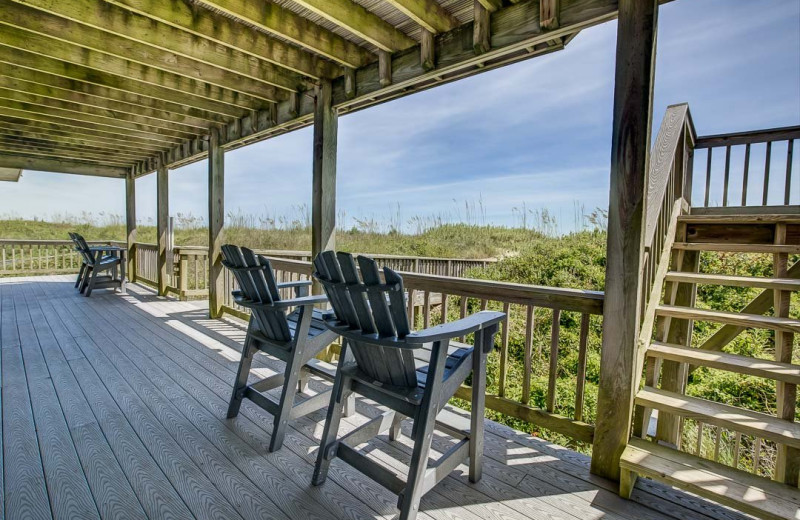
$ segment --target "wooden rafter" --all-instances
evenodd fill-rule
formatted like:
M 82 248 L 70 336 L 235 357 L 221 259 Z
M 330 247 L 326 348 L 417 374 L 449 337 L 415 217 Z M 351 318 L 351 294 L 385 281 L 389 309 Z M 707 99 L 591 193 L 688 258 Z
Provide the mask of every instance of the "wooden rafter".
M 113 46 L 117 36 L 179 55 L 192 60 L 294 92 L 305 85 L 299 74 L 238 50 L 216 44 L 204 38 L 166 24 L 155 22 L 151 19 L 100 0 L 60 0 L 56 2 L 45 0 L 11 0 L 17 3 L 35 8 L 61 18 L 66 18 L 79 24 L 103 31 L 95 35 L 102 36 L 105 32 L 113 35 L 108 42 L 108 46 Z M 82 35 L 81 42 L 93 42 L 92 38 Z M 141 51 L 146 47 L 133 46 Z M 6 7 L 0 2 L 0 8 Z M 119 52 L 127 52 L 126 48 Z
M 88 59 L 81 56 L 93 53 L 101 55 L 92 58 L 99 62 L 95 68 L 137 79 L 136 69 L 142 66 L 210 84 L 234 94 L 239 93 L 258 99 L 272 102 L 287 98 L 289 92 L 262 81 L 187 58 L 176 53 L 145 45 L 62 18 L 16 4 L 7 0 L 0 0 L 0 8 L 3 13 L 2 41 L 7 45 L 70 61 L 84 64 Z
M 214 89 L 205 89 L 201 83 L 183 79 L 165 75 L 159 81 L 158 74 L 143 70 L 145 76 L 156 83 L 133 80 L 129 78 L 80 65 L 5 46 L 0 39 L 0 62 L 3 66 L 15 64 L 35 72 L 39 72 L 67 79 L 74 80 L 139 96 L 151 97 L 168 103 L 183 104 L 196 109 L 228 117 L 241 117 L 244 111 L 242 107 L 224 101 L 207 97 Z M 184 85 L 188 90 L 182 91 L 171 87 Z
M 371 43 L 380 49 L 387 52 L 394 52 L 414 46 L 417 42 L 381 18 L 351 0 L 292 0 L 297 4 L 334 23 L 350 32 Z
M 130 161 L 135 160 L 143 160 L 149 156 L 150 152 L 141 149 L 137 151 L 128 149 L 121 149 L 92 142 L 71 142 L 52 137 L 36 137 L 17 131 L 0 128 L 0 142 L 8 144 L 17 143 L 22 145 L 44 147 L 58 147 L 68 150 L 78 151 L 84 150 L 90 153 L 101 154 L 108 156 L 111 154 L 121 158 L 126 158 Z
M 440 33 L 449 31 L 455 29 L 459 24 L 458 20 L 445 8 L 436 0 L 385 0 L 416 22 L 426 30 L 432 33 Z
M 84 149 L 77 150 L 58 146 L 22 143 L 15 141 L 7 141 L 0 139 L 0 152 L 5 153 L 10 153 L 19 152 L 33 156 L 41 156 L 47 158 L 56 158 L 99 163 L 120 166 L 128 166 L 134 159 L 111 154 Z
M 203 0 L 204 4 L 251 24 L 269 33 L 279 36 L 320 55 L 351 67 L 360 67 L 374 59 L 368 51 L 357 45 L 284 8 L 265 0 Z M 134 0 L 114 0 L 128 4 Z M 149 2 L 157 2 L 160 0 L 149 0 Z
M 137 149 L 153 154 L 168 149 L 172 143 L 168 142 L 157 143 L 153 141 L 132 139 L 126 136 L 121 136 L 94 131 L 59 123 L 17 118 L 0 114 L 0 122 L 4 129 L 24 132 L 24 135 L 35 137 L 52 137 L 61 140 L 77 140 L 83 142 L 89 142 L 116 147 L 120 149 Z
M 86 162 L 81 162 L 49 159 L 38 157 L 30 157 L 17 153 L 10 155 L 0 153 L 0 167 L 26 169 L 24 170 L 44 171 L 75 174 L 105 177 L 123 178 L 127 175 L 129 168 L 93 164 Z

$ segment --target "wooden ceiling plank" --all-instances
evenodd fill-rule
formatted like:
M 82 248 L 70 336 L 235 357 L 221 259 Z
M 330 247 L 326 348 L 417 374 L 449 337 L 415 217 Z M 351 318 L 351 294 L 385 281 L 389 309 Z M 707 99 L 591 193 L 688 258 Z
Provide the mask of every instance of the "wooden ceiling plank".
M 0 39 L 0 61 L 5 69 L 5 65 L 16 65 L 30 70 L 119 91 L 125 93 L 154 98 L 169 103 L 185 105 L 192 108 L 231 118 L 241 117 L 246 109 L 221 101 L 208 98 L 191 90 L 181 91 L 171 88 L 164 83 L 149 83 L 132 79 L 41 55 L 5 46 Z M 192 84 L 191 80 L 187 80 L 187 88 Z M 202 84 L 194 83 L 197 88 Z
M 136 161 L 121 161 L 109 158 L 98 158 L 85 155 L 51 150 L 22 149 L 17 147 L 4 145 L 0 142 L 0 154 L 17 154 L 24 157 L 39 157 L 47 159 L 57 159 L 82 162 L 115 167 L 131 167 Z
M 301 75 L 295 72 L 212 41 L 100 0 L 11 0 L 19 4 L 45 12 L 57 17 L 61 17 L 105 33 L 110 33 L 108 45 L 109 49 L 115 49 L 120 37 L 142 44 L 180 55 L 188 59 L 193 60 L 284 89 L 294 91 L 306 87 L 306 82 Z M 94 41 L 82 34 L 81 41 Z
M 494 12 L 498 10 L 502 7 L 502 0 L 477 0 L 484 8 L 490 12 Z
M 55 146 L 42 146 L 32 145 L 15 142 L 8 142 L 0 139 L 0 152 L 11 153 L 21 153 L 29 155 L 37 155 L 45 157 L 55 158 L 55 157 L 74 160 L 81 160 L 111 165 L 125 166 L 129 166 L 141 159 L 134 158 L 121 157 L 114 154 L 93 152 L 89 150 L 79 150 L 71 149 Z
M 218 43 L 315 79 L 326 77 L 331 78 L 341 75 L 341 67 L 312 53 L 277 39 L 236 21 L 205 9 L 192 8 L 181 0 L 106 0 L 106 2 L 195 35 Z
M 81 105 L 67 103 L 52 99 L 29 95 L 6 89 L 0 88 L 0 106 L 20 110 L 37 112 L 75 121 L 82 121 L 107 127 L 114 130 L 123 130 L 158 136 L 173 137 L 179 139 L 189 139 L 202 132 L 196 129 L 188 130 L 171 127 L 155 126 L 143 121 L 129 120 L 134 117 L 121 114 L 103 116 L 94 114 L 90 109 Z
M 0 167 L 17 168 L 25 170 L 75 174 L 104 177 L 125 178 L 130 170 L 130 168 L 126 168 L 100 165 L 78 161 L 56 160 L 37 157 L 28 157 L 20 155 L 0 154 Z
M 137 114 L 167 121 L 172 121 L 206 129 L 212 123 L 223 124 L 233 121 L 235 118 L 193 108 L 188 106 L 83 82 L 13 65 L 4 65 L 0 71 L 4 86 L 18 90 L 24 90 L 37 94 L 90 105 Z
M 66 112 L 62 113 L 54 109 L 4 100 L 0 100 L 3 115 L 43 122 L 55 122 L 60 125 L 71 126 L 118 136 L 124 139 L 134 138 L 157 143 L 172 143 L 176 144 L 186 140 L 180 137 L 165 135 L 147 131 L 142 131 L 97 124 L 75 118 L 71 113 Z
M 190 93 L 249 109 L 264 107 L 270 102 L 288 97 L 288 93 L 270 86 L 211 67 L 206 66 L 157 49 L 150 53 L 141 53 L 128 59 L 96 50 L 88 41 L 81 45 L 55 35 L 70 37 L 74 41 L 83 39 L 82 35 L 93 36 L 91 30 L 78 27 L 65 28 L 64 25 L 79 25 L 67 20 L 54 18 L 61 27 L 52 27 L 52 36 L 30 30 L 25 27 L 38 27 L 48 30 L 40 19 L 26 17 L 13 20 L 5 17 L 0 19 L 0 44 L 83 66 L 95 70 L 118 75 L 131 79 Z M 109 40 L 104 44 L 121 54 L 121 48 L 112 46 Z M 103 47 L 105 39 L 100 37 L 96 46 Z M 124 49 L 134 52 L 138 49 Z
M 10 143 L 17 143 L 29 146 L 56 147 L 60 147 L 64 149 L 83 150 L 93 153 L 111 154 L 120 157 L 128 158 L 131 160 L 140 160 L 148 157 L 153 154 L 145 150 L 134 151 L 129 149 L 118 148 L 91 141 L 76 142 L 51 136 L 33 135 L 18 131 L 0 127 L 0 142 Z
M 126 128 L 132 128 L 128 124 L 152 128 L 157 131 L 164 130 L 179 132 L 187 137 L 207 132 L 207 127 L 198 127 L 172 122 L 105 108 L 63 100 L 57 97 L 43 96 L 33 92 L 7 88 L 3 77 L 0 75 L 0 99 L 32 104 L 76 113 L 85 116 L 87 120 L 101 124 Z
M 460 25 L 458 20 L 444 7 L 436 0 L 385 0 L 390 4 L 405 14 L 429 32 L 434 33 L 443 33 L 454 29 Z
M 267 1 L 239 0 L 203 0 L 203 3 L 227 14 L 251 24 L 266 32 L 279 36 L 320 55 L 350 67 L 360 67 L 375 59 L 367 50 L 289 10 Z M 127 4 L 135 0 L 113 0 L 118 3 L 123 2 Z M 160 0 L 150 0 L 150 2 L 157 2 Z
M 93 142 L 122 149 L 141 150 L 151 154 L 156 154 L 169 148 L 171 143 L 136 139 L 129 136 L 121 136 L 96 132 L 78 127 L 42 121 L 22 119 L 0 115 L 0 122 L 4 129 L 23 132 L 27 135 L 35 136 L 39 135 L 62 139 Z
M 395 27 L 362 6 L 350 0 L 292 0 L 297 4 L 371 43 L 380 49 L 387 52 L 394 52 L 415 46 L 417 42 Z

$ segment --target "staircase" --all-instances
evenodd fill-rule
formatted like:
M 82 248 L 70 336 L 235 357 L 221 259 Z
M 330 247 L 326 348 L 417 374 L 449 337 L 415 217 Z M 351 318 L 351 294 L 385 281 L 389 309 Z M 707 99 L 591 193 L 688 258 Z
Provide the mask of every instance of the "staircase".
M 791 255 L 800 254 L 800 215 L 782 214 L 739 215 L 689 215 L 678 216 L 674 239 L 664 258 L 669 258 L 669 267 L 663 274 L 663 295 L 648 308 L 654 313 L 654 332 L 644 348 L 646 372 L 645 383 L 635 397 L 636 413 L 634 435 L 621 458 L 621 495 L 630 497 L 637 475 L 659 480 L 761 518 L 800 519 L 800 492 L 797 481 L 800 468 L 800 423 L 794 422 L 797 401 L 796 387 L 800 382 L 800 365 L 792 364 L 793 334 L 800 334 L 800 320 L 789 316 L 789 300 L 800 292 L 800 263 L 788 266 Z M 684 395 L 687 378 L 691 367 L 704 367 L 773 380 L 778 387 L 777 416 Z M 698 272 L 700 253 L 705 251 L 758 253 L 772 256 L 774 277 L 750 277 Z M 760 296 L 740 312 L 698 308 L 695 303 L 697 285 L 749 287 L 763 290 Z M 723 352 L 722 348 L 739 332 L 750 327 L 774 331 L 776 359 L 760 359 Z M 759 443 L 774 443 L 778 450 L 774 480 L 745 471 L 740 463 L 740 450 L 743 436 Z M 722 328 L 702 345 L 691 346 L 693 322 L 721 323 Z M 721 464 L 720 447 L 723 430 L 736 436 L 734 464 Z M 704 427 L 717 434 L 713 455 L 701 449 Z M 699 429 L 697 445 L 684 446 L 687 419 Z M 657 410 L 657 428 L 651 428 L 653 410 Z

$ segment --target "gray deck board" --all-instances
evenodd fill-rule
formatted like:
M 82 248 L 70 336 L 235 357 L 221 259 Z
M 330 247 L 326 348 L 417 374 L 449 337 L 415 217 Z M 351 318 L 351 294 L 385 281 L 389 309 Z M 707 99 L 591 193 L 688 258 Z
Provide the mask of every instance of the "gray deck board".
M 309 485 L 325 412 L 316 412 L 295 422 L 288 432 L 283 450 L 267 453 L 273 418 L 246 401 L 238 418 L 227 420 L 225 414 L 245 329 L 239 320 L 208 320 L 200 303 L 159 299 L 147 288 L 131 285 L 128 297 L 101 290 L 86 299 L 73 290 L 71 276 L 0 279 L 0 371 L 2 375 L 0 461 L 6 481 L 0 483 L 0 520 L 4 518 L 164 518 L 387 519 L 396 517 L 396 497 L 348 466 L 334 461 L 328 481 L 321 488 Z M 484 477 L 479 484 L 468 483 L 468 467 L 460 466 L 423 499 L 421 518 L 428 520 L 558 519 L 657 520 L 740 520 L 741 515 L 671 488 L 644 482 L 629 502 L 617 497 L 614 484 L 589 474 L 587 457 L 487 420 Z M 362 447 L 396 471 L 404 471 L 410 452 L 407 436 L 392 444 L 384 435 Z M 353 429 L 379 411 L 366 400 L 357 401 L 358 414 L 342 422 L 342 429 Z M 281 368 L 275 361 L 259 355 L 253 365 L 262 378 Z M 436 435 L 432 456 L 438 456 L 451 445 L 451 439 Z M 311 391 L 319 391 L 325 383 L 313 382 Z

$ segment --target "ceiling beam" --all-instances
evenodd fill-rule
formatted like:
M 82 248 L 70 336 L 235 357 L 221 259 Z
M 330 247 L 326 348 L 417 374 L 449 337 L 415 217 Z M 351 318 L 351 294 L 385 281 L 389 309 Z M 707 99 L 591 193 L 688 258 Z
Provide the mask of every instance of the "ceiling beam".
M 0 87 L 45 97 L 74 103 L 104 111 L 114 111 L 176 124 L 180 124 L 200 130 L 206 129 L 216 122 L 161 109 L 156 109 L 141 105 L 75 91 L 70 88 L 73 81 L 44 74 L 36 78 L 48 83 L 35 82 L 23 78 L 33 75 L 23 74 L 26 69 L 3 67 L 0 71 Z M 23 79 L 13 76 L 21 73 Z M 47 83 L 60 85 L 54 88 Z M 224 118 L 216 124 L 224 124 Z M 80 85 L 91 86 L 82 82 Z
M 99 145 L 97 143 L 87 142 L 83 144 L 68 142 L 51 137 L 47 138 L 43 138 L 31 136 L 19 131 L 9 130 L 0 127 L 0 142 L 10 145 L 15 144 L 22 146 L 26 146 L 44 148 L 57 148 L 61 149 L 81 152 L 85 152 L 97 155 L 99 154 L 108 157 L 113 155 L 116 158 L 123 158 L 130 162 L 146 159 L 152 154 L 143 150 L 136 152 L 124 149 L 115 149 L 111 147 Z
M 169 103 L 179 104 L 231 118 L 241 117 L 249 107 L 242 107 L 219 100 L 206 97 L 207 92 L 214 88 L 179 77 L 171 77 L 177 80 L 176 84 L 164 75 L 160 78 L 157 70 L 146 75 L 157 83 L 150 83 L 136 80 L 56 59 L 2 45 L 0 40 L 0 62 L 4 65 L 17 65 L 31 70 L 116 90 L 125 93 L 149 97 Z M 185 91 L 170 87 L 182 85 L 186 87 Z
M 119 146 L 98 140 L 69 134 L 59 134 L 52 132 L 28 130 L 23 129 L 0 122 L 0 136 L 6 138 L 27 139 L 75 147 L 84 147 L 118 153 L 121 155 L 140 157 L 147 157 L 152 155 L 157 152 L 151 150 L 139 147 Z
M 74 113 L 77 119 L 119 128 L 127 128 L 137 130 L 151 129 L 157 133 L 167 135 L 175 135 L 176 137 L 187 138 L 207 131 L 207 128 L 198 127 L 147 117 L 132 114 L 64 100 L 57 98 L 47 97 L 26 91 L 22 91 L 6 88 L 3 84 L 4 78 L 0 77 L 0 99 L 35 105 Z
M 0 100 L 0 112 L 6 116 L 50 123 L 52 122 L 69 127 L 84 128 L 82 129 L 113 135 L 123 139 L 132 139 L 160 144 L 165 143 L 177 144 L 189 138 L 164 135 L 152 131 L 133 130 L 92 123 L 75 118 L 73 113 L 7 100 Z
M 484 8 L 490 12 L 494 12 L 502 8 L 502 0 L 474 0 L 481 4 Z
M 125 178 L 130 170 L 130 168 L 100 165 L 79 161 L 47 159 L 39 157 L 31 157 L 20 155 L 0 154 L 0 167 L 15 168 L 26 170 L 84 175 L 106 177 L 121 178 Z
M 36 145 L 0 139 L 0 152 L 11 153 L 19 153 L 29 155 L 84 161 L 119 166 L 129 166 L 137 162 L 137 158 L 120 157 L 112 154 L 104 153 L 99 153 L 88 150 L 78 150 L 50 145 Z
M 93 47 L 98 50 L 115 53 L 121 57 L 129 57 L 128 51 L 139 46 L 132 44 L 118 50 L 116 45 L 121 37 L 143 45 L 153 47 L 245 77 L 293 92 L 307 85 L 302 76 L 292 71 L 235 49 L 217 44 L 209 40 L 129 11 L 101 0 L 60 0 L 56 2 L 49 0 L 11 0 L 18 4 L 31 7 L 94 29 L 89 35 L 81 34 L 80 41 L 70 40 L 76 43 L 98 44 L 92 33 L 97 37 L 110 34 L 106 49 Z M 146 48 L 138 49 L 138 54 L 145 52 Z
M 385 0 L 390 4 L 405 14 L 421 26 L 426 30 L 432 33 L 443 33 L 454 29 L 459 26 L 459 21 L 445 8 L 436 0 Z
M 359 67 L 374 60 L 374 56 L 365 49 L 289 10 L 265 0 L 202 0 L 204 4 L 251 24 L 271 34 L 278 36 L 315 53 L 350 67 Z M 147 2 L 152 4 L 161 0 L 112 0 L 118 3 Z M 175 6 L 175 0 L 171 5 Z M 183 8 L 189 9 L 188 5 Z
M 10 46 L 35 52 L 67 61 L 76 61 L 60 57 L 66 54 L 83 60 L 78 64 L 85 64 L 85 58 L 80 58 L 82 52 L 89 50 L 101 55 L 103 65 L 95 68 L 119 74 L 118 70 L 125 70 L 130 78 L 130 63 L 155 69 L 214 85 L 219 88 L 248 95 L 255 99 L 274 102 L 288 97 L 289 92 L 266 83 L 185 57 L 172 52 L 145 45 L 62 18 L 16 4 L 8 0 L 0 0 L 0 9 L 3 13 L 0 23 L 7 25 L 0 30 L 0 41 Z M 113 69 L 115 59 L 124 63 Z M 134 74 L 133 79 L 139 79 Z
M 362 6 L 350 0 L 292 0 L 297 4 L 371 43 L 380 49 L 387 52 L 394 52 L 415 46 L 417 42 L 395 27 Z
M 85 106 L 60 101 L 42 97 L 29 95 L 6 89 L 0 88 L 0 107 L 2 107 L 29 112 L 35 112 L 76 122 L 84 122 L 105 127 L 112 132 L 122 131 L 140 135 L 149 134 L 159 139 L 163 138 L 167 139 L 171 137 L 180 140 L 192 138 L 201 132 L 196 129 L 188 130 L 184 128 L 180 129 L 173 127 L 168 128 L 130 119 L 134 117 L 123 114 L 110 113 L 106 116 L 95 115 Z
M 38 135 L 55 137 L 61 139 L 65 138 L 71 140 L 88 141 L 123 149 L 142 150 L 154 155 L 171 147 L 172 143 L 141 140 L 127 136 L 120 136 L 81 128 L 70 125 L 15 117 L 0 114 L 0 124 L 5 129 L 23 132 L 27 135 L 34 136 Z

